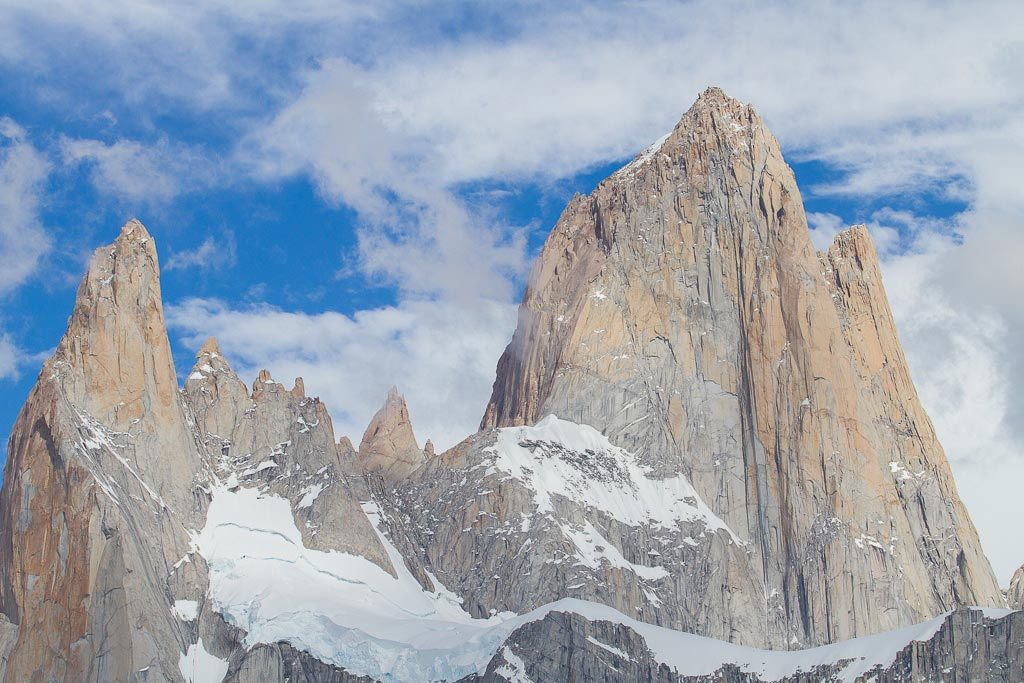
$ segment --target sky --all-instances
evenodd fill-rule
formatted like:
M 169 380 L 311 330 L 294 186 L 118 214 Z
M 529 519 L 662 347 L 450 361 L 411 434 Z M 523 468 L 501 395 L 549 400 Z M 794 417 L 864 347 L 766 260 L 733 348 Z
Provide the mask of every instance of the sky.
M 159 244 L 165 311 L 179 375 L 189 369 L 196 348 L 211 333 L 246 381 L 264 366 L 282 383 L 302 375 L 308 393 L 324 398 L 338 434 L 357 440 L 392 383 L 405 393 L 418 437 L 444 449 L 475 430 L 489 394 L 497 359 L 510 336 L 529 265 L 568 198 L 593 186 L 669 129 L 704 88 L 712 84 L 755 106 L 778 138 L 800 184 L 816 245 L 824 248 L 843 227 L 866 222 L 876 239 L 891 303 L 919 393 L 939 432 L 965 500 L 1002 584 L 1023 561 L 1024 395 L 1024 357 L 1017 348 L 1024 335 L 1024 195 L 1019 161 L 1024 158 L 1024 4 L 1009 2 L 796 2 L 478 3 L 290 1 L 206 2 L 9 0 L 0 5 L 0 429 L 5 438 L 43 362 L 60 338 L 91 251 L 112 241 L 127 218 L 141 218 Z

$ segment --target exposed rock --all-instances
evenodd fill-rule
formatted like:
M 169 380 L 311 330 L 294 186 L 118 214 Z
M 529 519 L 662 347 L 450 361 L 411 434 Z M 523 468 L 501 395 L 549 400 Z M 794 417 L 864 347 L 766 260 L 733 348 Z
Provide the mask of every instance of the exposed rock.
M 424 453 L 417 444 L 409 416 L 409 412 L 404 399 L 396 387 L 392 387 L 383 406 L 373 417 L 362 438 L 358 452 L 359 458 L 366 472 L 377 472 L 388 481 L 393 481 L 405 476 L 421 464 L 424 459 Z
M 66 334 L 43 369 L 12 430 L 0 503 L 0 609 L 19 631 L 7 659 L 6 680 L 124 681 L 147 668 L 149 681 L 178 680 L 177 660 L 191 636 L 172 610 L 175 565 L 189 550 L 188 533 L 203 518 L 206 497 L 196 486 L 209 481 L 208 465 L 189 425 L 189 417 L 180 397 L 162 314 L 157 258 L 152 239 L 139 222 L 126 223 L 114 245 L 96 250 L 80 288 Z
M 391 509 L 392 535 L 407 557 L 416 557 L 447 586 L 459 586 L 465 608 L 478 618 L 501 611 L 526 612 L 567 596 L 605 603 L 631 616 L 671 628 L 694 630 L 723 639 L 736 630 L 756 628 L 742 609 L 730 609 L 730 596 L 718 585 L 724 576 L 739 584 L 758 582 L 761 576 L 748 568 L 749 548 L 711 515 L 682 478 L 666 482 L 646 477 L 628 462 L 636 457 L 619 450 L 595 433 L 585 447 L 572 443 L 575 424 L 548 419 L 536 429 L 488 430 L 466 440 L 378 494 L 384 508 Z M 520 459 L 510 468 L 509 455 Z M 717 619 L 711 628 L 709 614 Z
M 685 675 L 656 660 L 642 637 L 625 625 L 604 621 L 592 621 L 574 613 L 550 612 L 544 619 L 528 623 L 517 630 L 503 643 L 483 674 L 463 679 L 464 683 L 502 683 L 509 681 L 581 681 L 684 683 L 818 683 L 845 681 L 888 683 L 909 683 L 971 681 L 994 683 L 1009 683 L 1018 680 L 1024 669 L 1024 613 L 1016 612 L 1004 617 L 988 618 L 980 610 L 962 609 L 949 614 L 936 632 L 921 640 L 913 640 L 900 650 L 891 661 L 852 678 L 843 670 L 851 659 L 822 657 L 822 662 L 795 673 L 765 677 L 745 671 L 735 664 L 727 664 L 712 673 L 701 675 Z M 694 653 L 694 659 L 699 661 L 700 653 Z
M 564 210 L 531 273 L 514 337 L 502 357 L 482 427 L 534 424 L 548 414 L 597 428 L 615 444 L 637 454 L 656 477 L 686 476 L 714 512 L 750 546 L 747 562 L 715 573 L 703 594 L 718 603 L 682 627 L 747 644 L 798 647 L 872 633 L 916 622 L 961 604 L 999 605 L 999 589 L 952 479 L 947 461 L 914 391 L 886 301 L 873 248 L 865 229 L 844 233 L 820 259 L 812 247 L 798 189 L 776 141 L 753 109 L 709 88 L 668 136 Z M 713 545 L 702 561 L 715 568 L 723 559 Z M 693 563 L 666 566 L 676 576 L 689 576 Z M 480 546 L 479 538 L 466 538 L 466 548 Z
M 296 649 L 286 642 L 272 644 L 260 644 L 246 653 L 235 670 L 229 672 L 223 683 L 373 683 L 373 679 L 367 677 L 351 676 L 342 669 L 320 661 L 308 654 Z
M 1015 571 L 1011 579 L 1009 587 L 1006 593 L 1006 597 L 1008 605 L 1011 609 L 1024 609 L 1024 565 Z
M 565 210 L 532 272 L 514 338 L 501 360 L 482 430 L 443 454 L 418 447 L 405 402 L 394 388 L 355 449 L 347 438 L 336 440 L 327 410 L 298 377 L 290 390 L 262 370 L 249 390 L 209 338 L 179 391 L 164 323 L 155 246 L 140 222 L 127 223 L 115 243 L 94 254 L 63 339 L 47 361 L 12 431 L 0 501 L 0 681 L 176 681 L 223 671 L 228 681 L 370 681 L 359 672 L 401 681 L 442 677 L 477 681 L 620 680 L 728 682 L 849 680 L 850 662 L 878 664 L 858 681 L 1023 680 L 1024 615 L 964 610 L 908 629 L 806 652 L 765 652 L 732 643 L 794 649 L 920 622 L 963 603 L 999 604 L 1003 601 L 906 367 L 867 229 L 848 230 L 823 254 L 812 249 L 795 182 L 772 137 L 754 111 L 711 88 L 668 136 Z M 713 652 L 727 654 L 695 677 L 680 670 Z M 1006 596 L 1021 607 L 1024 567 Z
M 306 398 L 301 378 L 297 379 L 293 390 L 287 390 L 265 370 L 260 372 L 249 396 L 244 385 L 210 341 L 197 354 L 196 363 L 185 384 L 185 396 L 195 415 L 202 439 L 212 453 L 216 453 L 216 473 L 231 485 L 260 485 L 268 492 L 291 501 L 296 524 L 302 533 L 305 545 L 316 549 L 348 552 L 366 557 L 393 574 L 393 567 L 360 507 L 351 487 L 336 444 L 330 417 L 324 404 L 317 398 Z

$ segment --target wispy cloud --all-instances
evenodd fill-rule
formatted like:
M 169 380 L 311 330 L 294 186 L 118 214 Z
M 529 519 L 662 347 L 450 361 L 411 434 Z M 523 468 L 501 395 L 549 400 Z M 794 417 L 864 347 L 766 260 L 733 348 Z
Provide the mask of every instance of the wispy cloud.
M 173 252 L 163 265 L 163 270 L 169 271 L 193 268 L 205 269 L 214 267 L 221 268 L 233 267 L 237 261 L 237 243 L 233 232 L 227 231 L 220 240 L 209 235 L 196 249 Z
M 43 256 L 49 251 L 51 242 L 41 222 L 39 215 L 40 196 L 51 167 L 44 155 L 29 141 L 25 130 L 9 118 L 0 118 L 0 295 L 8 293 L 21 284 L 35 272 Z
M 198 148 L 172 142 L 165 136 L 150 145 L 133 140 L 121 139 L 109 144 L 99 140 L 62 138 L 59 144 L 60 154 L 65 165 L 86 165 L 93 185 L 99 192 L 135 202 L 154 204 L 164 203 L 187 191 L 206 186 L 216 178 L 213 162 Z

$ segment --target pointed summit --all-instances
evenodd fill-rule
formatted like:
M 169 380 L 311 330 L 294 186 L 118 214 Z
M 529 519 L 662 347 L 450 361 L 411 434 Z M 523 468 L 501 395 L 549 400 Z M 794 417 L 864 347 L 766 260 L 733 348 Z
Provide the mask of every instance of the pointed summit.
M 418 446 L 412 427 L 407 407 L 404 398 L 394 385 L 389 391 L 384 404 L 373 417 L 362 438 L 358 451 L 359 458 L 366 471 L 379 471 L 388 481 L 400 478 L 417 467 L 424 460 L 424 453 Z
M 211 336 L 202 345 L 196 355 L 196 361 L 184 383 L 185 395 L 192 409 L 196 422 L 204 433 L 226 438 L 231 433 L 251 403 L 247 387 L 224 357 L 215 338 Z
M 66 363 L 78 372 L 82 384 L 76 386 L 83 406 L 90 414 L 119 427 L 150 414 L 165 420 L 178 411 L 176 378 L 163 314 L 157 254 L 154 242 L 140 221 L 132 220 L 125 224 L 113 244 L 96 250 L 91 258 L 88 271 L 80 285 L 68 329 L 50 363 Z
M 161 577 L 189 549 L 186 528 L 196 528 L 204 504 L 193 488 L 207 482 L 203 454 L 198 450 L 177 383 L 163 315 L 157 255 L 153 239 L 138 220 L 128 222 L 113 243 L 95 250 L 80 286 L 65 335 L 45 365 L 11 432 L 0 504 L 0 610 L 21 628 L 14 649 L 3 653 L 7 680 L 128 680 L 149 661 L 176 661 L 182 636 L 177 625 L 167 620 L 169 583 Z M 103 664 L 91 661 L 92 653 L 102 653 Z
M 152 237 L 141 221 L 136 218 L 131 218 L 122 227 L 118 237 L 118 241 L 126 240 L 129 241 L 138 241 L 151 240 Z
M 205 341 L 196 354 L 196 361 L 185 382 L 186 387 L 197 381 L 206 380 L 215 380 L 219 378 L 228 378 L 234 381 L 240 381 L 235 373 L 223 355 L 216 339 L 211 336 Z
M 215 336 L 209 336 L 197 352 L 197 358 L 206 355 L 210 355 L 221 356 L 221 350 Z

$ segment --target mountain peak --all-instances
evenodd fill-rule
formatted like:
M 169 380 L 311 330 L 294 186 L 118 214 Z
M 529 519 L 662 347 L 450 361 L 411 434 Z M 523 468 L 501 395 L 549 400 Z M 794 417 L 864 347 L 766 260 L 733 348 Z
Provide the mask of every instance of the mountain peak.
M 717 86 L 708 86 L 697 98 L 691 108 L 704 108 L 708 107 L 719 108 L 746 108 L 748 105 L 730 96 L 721 88 Z
M 814 251 L 796 180 L 777 142 L 753 108 L 712 87 L 703 93 L 670 134 L 565 209 L 532 268 L 513 337 L 501 358 L 482 427 L 535 425 L 546 415 L 596 428 L 614 445 L 638 453 L 643 465 L 659 479 L 685 475 L 723 521 L 751 544 L 741 570 L 756 578 L 744 599 L 749 624 L 779 619 L 769 630 L 749 633 L 776 648 L 792 641 L 821 643 L 901 626 L 950 608 L 963 600 L 990 605 L 999 590 L 953 484 L 945 457 L 913 388 L 885 296 L 870 234 L 861 226 L 841 234 L 825 256 Z M 824 538 L 816 520 L 829 519 L 829 534 L 857 538 L 878 519 L 890 520 L 891 545 L 882 582 L 870 560 L 840 542 L 834 545 L 845 578 L 836 579 L 838 563 L 792 563 L 791 558 L 814 555 L 812 539 Z M 940 528 L 957 542 L 963 561 L 936 563 L 918 530 Z M 936 477 L 927 495 L 906 496 L 902 475 L 923 468 Z M 786 604 L 766 614 L 751 606 L 765 603 L 761 588 L 785 596 Z M 805 586 L 808 595 L 830 595 L 830 607 L 799 601 L 787 586 Z M 870 609 L 882 599 L 900 604 L 889 613 Z M 838 594 L 832 583 L 871 588 Z M 735 615 L 736 605 L 722 604 L 719 611 Z M 852 619 L 836 619 L 828 610 L 854 615 Z
M 778 144 L 752 106 L 728 96 L 720 87 L 708 87 L 681 117 L 673 129 L 638 154 L 625 166 L 612 175 L 606 182 L 620 183 L 625 179 L 632 178 L 645 182 L 646 174 L 640 172 L 655 169 L 660 173 L 678 173 L 677 167 L 681 164 L 688 173 L 705 174 L 709 164 L 729 163 L 751 166 L 762 164 L 768 159 L 781 160 L 781 153 Z M 753 168 L 745 174 L 752 174 Z
M 366 471 L 381 471 L 387 479 L 402 477 L 420 464 L 424 458 L 424 453 L 418 446 L 412 427 L 406 402 L 397 387 L 393 386 L 388 392 L 385 402 L 372 419 L 363 436 L 358 451 L 359 457 Z
M 108 424 L 122 426 L 147 415 L 158 414 L 168 421 L 177 410 L 177 383 L 163 314 L 158 260 L 154 241 L 139 221 L 133 220 L 124 225 L 114 243 L 94 250 L 87 272 L 78 289 L 74 308 L 65 334 L 51 362 L 65 362 L 80 374 L 81 382 L 74 390 L 81 391 L 81 407 Z
M 198 358 L 205 355 L 222 355 L 222 353 L 218 343 L 214 336 L 209 336 L 204 342 L 195 356 Z
M 141 221 L 136 218 L 131 218 L 122 226 L 119 235 L 118 240 L 145 240 L 152 239 L 152 237 Z

